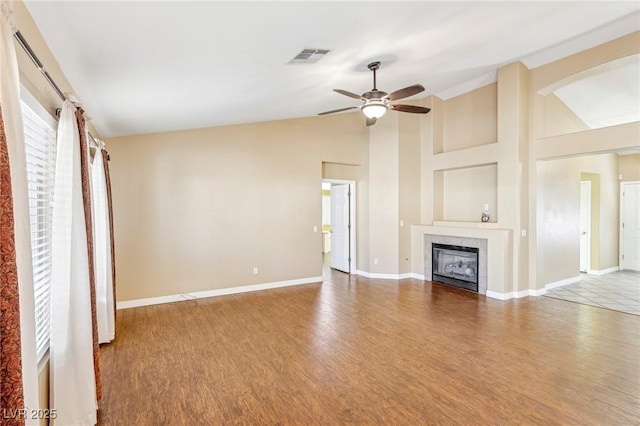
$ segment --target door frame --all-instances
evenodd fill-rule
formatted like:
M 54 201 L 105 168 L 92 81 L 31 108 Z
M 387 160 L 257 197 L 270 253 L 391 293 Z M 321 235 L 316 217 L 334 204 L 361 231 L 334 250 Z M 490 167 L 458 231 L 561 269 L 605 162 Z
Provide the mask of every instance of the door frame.
M 620 182 L 619 203 L 619 262 L 618 269 L 623 271 L 623 242 L 624 230 L 623 226 L 624 200 L 623 194 L 624 190 L 624 186 L 628 184 L 640 184 L 640 181 L 626 181 Z
M 351 193 L 350 200 L 350 230 L 349 234 L 350 248 L 349 256 L 351 260 L 349 263 L 349 273 L 352 274 L 357 270 L 356 241 L 356 204 L 357 206 L 356 197 L 356 180 L 330 179 L 323 178 L 322 182 L 334 184 L 348 184 Z
M 589 200 L 587 211 L 588 225 L 588 229 L 586 247 L 586 267 L 583 272 L 580 267 L 580 272 L 591 273 L 591 253 L 592 216 L 591 212 L 592 206 L 592 182 L 589 180 L 580 180 L 580 213 L 582 216 L 582 185 L 585 184 L 588 188 L 588 202 Z M 580 256 L 582 256 L 582 238 L 580 235 Z

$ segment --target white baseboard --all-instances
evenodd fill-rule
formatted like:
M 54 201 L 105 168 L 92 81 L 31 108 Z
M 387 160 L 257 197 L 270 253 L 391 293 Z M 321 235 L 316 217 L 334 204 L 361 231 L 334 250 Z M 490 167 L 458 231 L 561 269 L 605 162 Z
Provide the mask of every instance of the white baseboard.
M 427 280 L 424 274 L 411 273 L 407 275 L 409 275 L 409 278 L 417 279 L 423 281 Z
M 620 270 L 619 266 L 614 266 L 616 267 L 613 267 L 601 270 L 588 270 L 587 273 L 589 275 L 595 275 L 599 276 L 607 274 L 618 271 Z
M 538 289 L 532 289 L 528 290 L 529 292 L 529 296 L 541 296 L 547 293 L 548 288 L 544 287 L 546 288 Z
M 509 292 L 503 293 L 487 290 L 486 295 L 488 297 L 497 299 L 502 300 L 508 300 L 516 298 L 521 298 L 531 296 L 537 296 L 539 291 L 535 290 L 529 289 L 515 292 Z
M 205 298 L 243 293 L 299 285 L 323 282 L 322 276 L 312 277 L 292 280 L 250 285 L 188 293 L 125 301 L 117 302 L 117 309 L 123 309 L 160 304 Z
M 513 292 L 503 293 L 487 290 L 486 293 L 486 297 L 488 297 L 501 300 L 507 300 L 513 298 Z
M 549 290 L 578 282 L 582 279 L 579 275 L 577 276 L 547 284 L 541 289 L 528 289 L 520 291 L 514 292 L 510 292 L 502 293 L 488 290 L 485 296 L 501 300 L 507 300 L 515 298 L 521 298 L 529 296 L 541 296 L 545 294 Z
M 355 273 L 357 275 L 372 279 L 380 279 L 399 280 L 411 278 L 417 278 L 421 276 L 411 273 L 398 274 L 376 273 L 372 273 L 365 271 L 360 270 L 356 270 Z M 423 275 L 421 279 L 424 279 Z
M 581 280 L 581 276 L 577 274 L 577 276 L 569 278 L 546 284 L 544 288 L 546 290 L 550 290 L 555 288 L 564 286 L 578 282 Z

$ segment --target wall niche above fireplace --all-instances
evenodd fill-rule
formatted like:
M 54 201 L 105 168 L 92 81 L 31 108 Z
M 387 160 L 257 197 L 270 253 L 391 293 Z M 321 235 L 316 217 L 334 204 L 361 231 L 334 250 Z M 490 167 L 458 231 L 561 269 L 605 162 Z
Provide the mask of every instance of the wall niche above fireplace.
M 482 213 L 486 211 L 490 215 L 489 223 L 496 223 L 498 219 L 498 213 L 497 209 L 498 199 L 497 189 L 498 169 L 497 163 L 492 163 L 467 167 L 434 171 L 434 185 L 433 189 L 434 205 L 434 221 L 463 222 L 481 222 Z

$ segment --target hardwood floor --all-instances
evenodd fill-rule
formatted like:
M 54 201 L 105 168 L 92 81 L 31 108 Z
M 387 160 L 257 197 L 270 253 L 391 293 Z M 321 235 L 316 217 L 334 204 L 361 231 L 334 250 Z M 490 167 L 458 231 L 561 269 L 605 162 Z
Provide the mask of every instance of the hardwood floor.
M 336 424 L 494 424 L 639 425 L 640 404 L 640 317 L 545 297 L 500 301 L 436 284 L 416 280 L 390 281 L 374 280 L 333 272 L 324 283 L 117 311 L 117 341 L 102 348 L 103 397 L 99 409 L 99 425 Z

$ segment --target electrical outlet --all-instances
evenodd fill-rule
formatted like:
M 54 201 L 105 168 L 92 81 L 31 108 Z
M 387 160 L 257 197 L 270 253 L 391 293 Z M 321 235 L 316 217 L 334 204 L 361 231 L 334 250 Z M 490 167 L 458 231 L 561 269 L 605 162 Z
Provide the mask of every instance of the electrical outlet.
M 484 204 L 484 210 L 485 212 L 489 211 L 489 204 Z
M 253 274 L 256 275 L 258 274 L 258 267 L 253 267 Z
M 378 265 L 379 263 L 379 262 L 378 258 L 374 258 L 374 265 Z
M 313 226 L 313 232 L 316 233 L 318 232 L 318 228 L 317 226 Z

